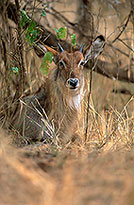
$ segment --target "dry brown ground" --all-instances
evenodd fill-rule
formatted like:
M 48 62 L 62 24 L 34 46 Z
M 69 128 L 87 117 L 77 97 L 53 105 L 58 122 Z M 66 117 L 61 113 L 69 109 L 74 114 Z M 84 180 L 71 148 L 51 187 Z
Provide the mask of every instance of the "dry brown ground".
M 133 85 L 111 80 L 94 73 L 93 75 L 92 90 L 90 114 L 89 127 L 91 139 L 89 141 L 90 146 L 81 144 L 79 146 L 75 144 L 61 150 L 58 150 L 50 146 L 45 145 L 41 147 L 35 147 L 30 149 L 14 148 L 9 139 L 12 137 L 6 136 L 0 129 L 0 205 L 61 205 L 59 204 L 69 205 L 134 205 L 134 187 L 133 183 L 134 173 L 134 162 L 133 131 L 129 132 L 129 123 L 133 127 L 134 103 L 134 98 L 130 100 L 134 93 Z M 33 54 L 26 55 L 27 69 L 29 80 L 31 83 L 30 91 L 34 91 L 41 82 L 39 67 L 40 62 L 36 56 L 37 63 Z M 101 34 L 105 34 L 105 29 L 102 27 L 106 27 L 106 36 L 109 36 L 121 22 L 117 19 L 117 15 L 109 7 L 105 9 L 107 25 L 101 25 L 98 30 Z M 105 137 L 108 133 L 111 138 L 108 138 L 108 144 L 100 149 L 95 148 L 95 144 L 101 144 L 101 141 L 105 141 Z M 106 53 L 110 54 L 114 60 L 118 62 L 119 58 L 114 52 L 106 47 Z M 127 95 L 115 94 L 111 91 L 125 89 L 131 92 Z M 101 111 L 104 110 L 110 110 L 109 121 L 107 122 Z M 121 8 L 121 10 L 123 20 L 128 12 L 127 7 Z M 98 17 L 100 7 L 95 5 L 94 10 Z M 88 73 L 86 85 L 89 85 L 89 75 Z M 125 51 L 124 47 L 120 45 L 119 48 Z M 68 7 L 67 4 L 66 9 L 75 7 L 74 6 Z M 71 15 L 71 22 L 75 17 Z M 56 19 L 52 22 L 56 25 Z M 117 125 L 115 132 L 113 132 L 114 128 Z M 70 13 L 67 13 L 67 17 L 69 17 Z M 0 86 L 2 91 L 4 86 Z M 33 74 L 34 78 L 29 76 Z M 128 63 L 125 59 L 124 63 Z M 91 112 L 93 107 L 95 110 Z M 103 24 L 105 24 L 103 19 L 102 17 Z M 60 28 L 57 23 L 57 28 Z M 95 115 L 97 112 L 99 115 Z M 83 120 L 84 113 L 82 117 Z M 100 115 L 103 117 L 98 117 Z
M 133 183 L 134 177 L 134 149 L 128 150 L 113 151 L 98 150 L 92 149 L 87 146 L 72 145 L 71 148 L 66 148 L 62 150 L 57 150 L 47 145 L 27 149 L 21 148 L 15 148 L 9 145 L 9 139 L 1 130 L 0 139 L 0 205 L 51 205 L 55 204 L 80 205 L 84 205 L 88 204 L 93 205 L 134 205 L 134 187 Z

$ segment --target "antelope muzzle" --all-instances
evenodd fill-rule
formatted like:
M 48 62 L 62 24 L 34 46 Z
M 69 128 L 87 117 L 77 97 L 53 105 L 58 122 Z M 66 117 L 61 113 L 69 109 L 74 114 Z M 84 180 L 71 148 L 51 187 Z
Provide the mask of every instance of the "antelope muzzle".
M 71 89 L 77 89 L 79 86 L 79 80 L 76 78 L 69 78 L 67 81 L 66 86 Z

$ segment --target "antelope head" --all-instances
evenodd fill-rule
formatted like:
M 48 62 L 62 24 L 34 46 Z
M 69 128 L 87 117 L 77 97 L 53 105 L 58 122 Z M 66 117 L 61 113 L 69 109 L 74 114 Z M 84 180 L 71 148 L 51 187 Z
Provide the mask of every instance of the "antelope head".
M 100 35 L 92 42 L 91 46 L 87 46 L 84 50 L 84 43 L 79 50 L 72 53 L 69 53 L 62 48 L 60 44 L 58 44 L 59 48 L 60 51 L 58 52 L 51 48 L 45 45 L 44 46 L 40 45 L 39 45 L 46 53 L 46 50 L 50 51 L 53 53 L 54 57 L 54 61 L 57 66 L 55 70 L 54 71 L 54 80 L 55 80 L 58 87 L 64 94 L 69 95 L 67 94 L 74 96 L 79 94 L 81 89 L 82 88 L 83 88 L 84 83 L 83 70 L 84 64 L 86 64 L 87 63 L 89 59 L 94 59 L 102 52 L 105 42 L 104 36 Z

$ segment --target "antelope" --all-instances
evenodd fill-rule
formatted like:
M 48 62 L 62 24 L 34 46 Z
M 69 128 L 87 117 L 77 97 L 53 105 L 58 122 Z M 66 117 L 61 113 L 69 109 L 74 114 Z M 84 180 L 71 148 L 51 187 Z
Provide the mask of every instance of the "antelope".
M 45 82 L 39 90 L 33 96 L 28 96 L 21 100 L 21 107 L 19 116 L 16 121 L 17 127 L 22 136 L 34 140 L 41 140 L 52 141 L 55 137 L 55 132 L 58 139 L 61 143 L 66 143 L 72 140 L 75 134 L 74 131 L 78 118 L 78 114 L 80 113 L 81 103 L 83 98 L 84 92 L 84 77 L 83 66 L 87 63 L 89 59 L 95 59 L 102 52 L 105 42 L 104 36 L 100 35 L 92 42 L 91 46 L 87 46 L 84 50 L 84 43 L 79 50 L 72 53 L 66 51 L 58 44 L 59 48 L 59 52 L 45 45 L 38 45 L 45 51 L 52 51 L 54 58 L 55 68 L 50 70 L 47 78 Z

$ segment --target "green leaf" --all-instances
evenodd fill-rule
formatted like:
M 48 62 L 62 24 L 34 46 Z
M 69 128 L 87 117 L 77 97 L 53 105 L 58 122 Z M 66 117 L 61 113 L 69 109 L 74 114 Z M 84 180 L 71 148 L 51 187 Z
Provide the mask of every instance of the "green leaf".
M 30 19 L 24 10 L 22 10 L 21 13 L 21 19 L 20 26 L 23 27 L 24 27 L 24 25 L 30 21 Z
M 59 40 L 60 39 L 64 39 L 66 36 L 67 28 L 65 27 L 60 27 L 60 29 L 59 30 L 55 29 L 55 30 L 57 34 L 57 39 Z
M 33 21 L 32 20 L 29 24 L 28 28 L 29 32 L 33 31 L 35 29 L 36 25 L 37 24 Z
M 27 22 L 28 24 L 28 25 L 25 32 L 26 37 L 26 41 L 31 43 L 29 44 L 32 45 L 37 37 L 39 32 L 39 30 L 36 26 L 36 23 L 30 19 L 24 10 L 22 10 L 21 13 L 21 24 L 20 22 L 21 27 L 24 27 Z
M 36 27 L 36 23 L 33 21 L 32 20 L 29 24 L 29 25 L 26 30 L 25 35 L 26 33 L 26 39 L 28 43 L 29 41 L 31 46 L 33 44 L 35 39 L 37 38 L 39 31 L 40 30 Z
M 76 45 L 76 34 L 71 34 L 72 45 Z
M 46 52 L 42 60 L 41 64 L 40 69 L 43 74 L 48 75 L 48 72 L 50 67 L 50 63 L 52 63 L 53 58 L 53 54 L 50 52 Z
M 43 9 L 42 12 L 41 16 L 44 16 L 45 18 L 46 14 L 44 10 Z
M 17 67 L 12 67 L 9 69 L 11 69 L 13 73 L 18 75 L 19 73 L 19 68 Z

